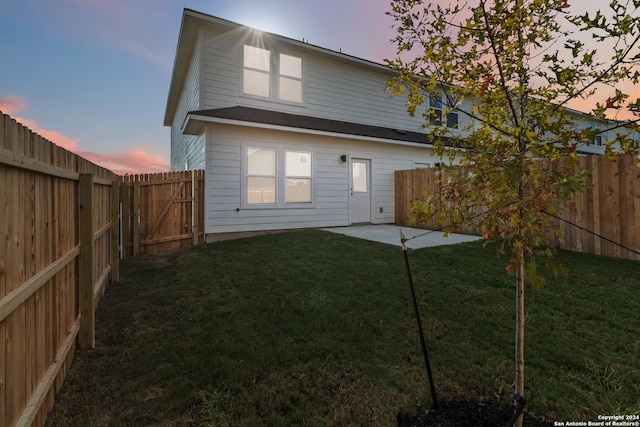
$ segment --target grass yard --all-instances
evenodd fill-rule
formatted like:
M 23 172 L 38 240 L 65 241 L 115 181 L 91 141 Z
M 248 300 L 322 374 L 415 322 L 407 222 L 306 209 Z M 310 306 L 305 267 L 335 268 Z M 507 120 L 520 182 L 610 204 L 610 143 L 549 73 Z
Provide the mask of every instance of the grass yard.
M 125 259 L 120 283 L 111 285 L 97 312 L 96 349 L 79 351 L 48 421 L 48 426 L 168 426 L 191 425 L 214 426 L 331 426 L 394 426 L 397 412 L 416 412 L 416 403 L 427 409 L 431 404 L 401 249 L 317 230 L 269 235 L 210 244 L 159 255 Z M 598 415 L 640 414 L 640 263 L 565 252 L 556 256 L 567 265 L 569 276 L 549 280 L 544 288 L 527 292 L 526 372 L 528 411 L 549 420 L 596 420 Z M 423 249 L 409 252 L 439 399 L 490 399 L 510 404 L 512 397 L 515 299 L 514 280 L 506 276 L 506 257 L 496 258 L 495 246 L 476 243 Z

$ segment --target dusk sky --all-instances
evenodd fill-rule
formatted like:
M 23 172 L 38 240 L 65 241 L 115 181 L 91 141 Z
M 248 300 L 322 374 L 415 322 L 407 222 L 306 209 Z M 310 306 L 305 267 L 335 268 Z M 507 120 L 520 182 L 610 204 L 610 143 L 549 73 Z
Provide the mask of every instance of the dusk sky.
M 169 171 L 170 131 L 162 124 L 183 8 L 188 8 L 250 26 L 334 50 L 378 62 L 395 55 L 395 49 L 390 40 L 394 35 L 391 18 L 384 14 L 390 8 L 388 0 L 46 0 L 9 0 L 0 7 L 0 44 L 3 50 L 0 65 L 0 111 L 13 117 L 50 140 L 120 174 Z M 582 7 L 606 7 L 607 0 L 574 0 Z
M 170 145 L 169 128 L 162 125 L 183 9 L 188 8 L 296 39 L 304 39 L 314 44 L 380 62 L 393 55 L 391 20 L 385 13 L 390 6 L 387 0 L 192 0 L 9 0 L 0 7 L 0 44 L 3 50 L 0 65 L 0 110 L 52 141 L 118 173 L 169 171 Z

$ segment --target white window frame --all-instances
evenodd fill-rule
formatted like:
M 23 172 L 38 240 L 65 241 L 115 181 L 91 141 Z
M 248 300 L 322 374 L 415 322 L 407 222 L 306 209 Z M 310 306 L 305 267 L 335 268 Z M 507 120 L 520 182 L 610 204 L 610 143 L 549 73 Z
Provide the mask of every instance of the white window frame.
M 443 95 L 439 93 L 433 93 L 428 96 L 428 105 L 427 112 L 429 120 L 429 125 L 444 127 L 451 129 L 455 129 L 459 128 L 459 115 L 457 109 L 453 109 L 447 113 L 446 117 L 444 117 L 444 112 Z M 455 126 L 449 126 L 450 118 L 454 116 L 456 117 L 456 122 Z M 440 105 L 439 107 L 431 105 L 434 98 Z M 443 123 L 445 119 L 447 123 Z
M 591 127 L 592 130 L 596 130 L 598 132 L 595 136 L 594 134 L 591 144 L 597 147 L 602 147 L 603 145 L 603 138 L 602 129 L 601 125 L 597 124 L 592 124 Z
M 302 77 L 303 73 L 302 58 L 297 56 L 291 55 L 287 53 L 282 52 L 278 52 L 278 62 L 277 67 L 278 67 L 277 90 L 277 97 L 279 101 L 295 103 L 296 104 L 301 104 L 304 98 L 303 83 Z M 300 84 L 300 101 L 289 99 L 284 98 L 281 93 L 282 85 L 282 80 L 286 81 L 298 83 Z M 282 55 L 299 60 L 300 63 L 299 76 L 290 74 L 284 74 L 282 64 Z
M 279 172 L 279 161 L 278 150 L 273 148 L 259 147 L 248 146 L 243 149 L 244 162 L 243 185 L 243 195 L 244 205 L 248 207 L 262 207 L 277 206 L 279 194 L 278 188 Z M 256 202 L 250 203 L 248 195 L 249 187 L 248 180 L 253 177 L 260 178 L 271 178 L 275 180 L 274 191 L 274 203 L 262 203 Z M 249 150 L 256 150 L 271 151 L 275 152 L 275 162 L 274 175 L 254 174 L 249 174 L 249 156 L 248 154 Z
M 285 170 L 283 184 L 284 182 L 284 201 L 285 205 L 289 206 L 298 205 L 309 205 L 313 203 L 314 199 L 314 190 L 313 192 L 314 184 L 313 174 L 314 164 L 314 156 L 313 152 L 309 151 L 299 150 L 294 150 L 288 149 L 284 151 L 284 166 Z M 288 202 L 287 199 L 286 184 L 288 179 L 300 179 L 309 180 L 310 184 L 310 200 L 307 202 Z M 288 175 L 286 171 L 287 163 L 286 159 L 288 153 L 301 154 L 308 154 L 310 157 L 310 170 L 308 176 L 298 175 Z
M 241 76 L 242 86 L 241 91 L 243 95 L 252 97 L 263 98 L 271 98 L 273 94 L 272 82 L 274 69 L 273 68 L 273 53 L 268 49 L 261 47 L 250 45 L 243 45 L 241 59 L 242 67 Z M 268 83 L 267 90 L 269 95 L 265 96 L 255 93 L 247 92 L 245 81 L 245 72 L 247 71 L 263 75 L 267 77 Z M 268 69 L 266 70 L 246 65 L 245 57 L 247 48 L 253 49 L 257 49 L 265 51 L 268 53 Z
M 316 208 L 316 202 L 315 179 L 316 154 L 313 150 L 291 147 L 292 148 L 274 147 L 269 144 L 248 144 L 242 146 L 242 163 L 241 178 L 242 176 L 241 189 L 242 193 L 241 200 L 241 205 L 242 209 L 250 210 L 269 209 L 285 209 Z M 275 151 L 276 166 L 275 203 L 249 203 L 248 198 L 248 178 L 253 175 L 248 175 L 248 153 L 250 149 Z M 286 176 L 286 152 L 293 153 L 306 153 L 310 154 L 311 162 L 311 177 L 299 177 L 303 179 L 310 179 L 311 183 L 311 202 L 286 202 L 286 182 L 287 178 L 298 178 L 298 176 Z
M 276 49 L 257 46 L 250 44 L 243 44 L 240 55 L 240 78 L 241 84 L 240 91 L 240 95 L 246 97 L 273 101 L 286 104 L 297 105 L 303 105 L 305 101 L 305 89 L 304 80 L 305 73 L 304 68 L 304 59 L 300 56 L 285 50 L 281 51 Z M 267 74 L 269 77 L 269 96 L 263 96 L 245 92 L 245 70 Z M 269 52 L 270 63 L 269 66 L 269 72 L 245 66 L 244 56 L 245 46 L 261 49 Z M 280 82 L 281 78 L 290 81 L 299 82 L 301 94 L 299 101 L 284 99 L 280 97 Z M 300 59 L 300 77 L 281 73 L 281 55 L 285 55 L 289 57 Z
M 431 162 L 414 161 L 413 166 L 414 169 L 425 169 L 432 168 L 433 166 Z

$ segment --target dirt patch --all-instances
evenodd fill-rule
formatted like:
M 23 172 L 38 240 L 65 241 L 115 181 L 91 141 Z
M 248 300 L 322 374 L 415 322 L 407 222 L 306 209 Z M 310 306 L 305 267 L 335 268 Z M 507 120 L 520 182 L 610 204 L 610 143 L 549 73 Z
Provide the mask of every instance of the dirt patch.
M 505 427 L 513 414 L 513 407 L 509 405 L 488 401 L 456 400 L 458 401 L 440 401 L 437 409 L 415 415 L 407 414 L 398 414 L 397 421 L 398 427 L 475 427 L 479 426 L 486 427 Z M 527 427 L 546 427 L 554 425 L 525 412 L 523 424 Z

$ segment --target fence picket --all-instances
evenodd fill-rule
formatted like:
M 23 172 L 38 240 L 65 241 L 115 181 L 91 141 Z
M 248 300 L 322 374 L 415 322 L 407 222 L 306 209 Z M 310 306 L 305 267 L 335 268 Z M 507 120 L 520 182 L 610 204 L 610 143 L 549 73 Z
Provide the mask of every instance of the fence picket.
M 640 256 L 595 236 L 594 232 L 637 251 L 640 249 L 640 238 L 636 235 L 640 224 L 640 172 L 635 165 L 635 155 L 621 155 L 614 161 L 609 161 L 603 156 L 592 156 L 581 158 L 577 167 L 591 172 L 585 183 L 585 192 L 575 194 L 574 199 L 561 207 L 559 216 L 565 220 L 580 226 L 589 231 L 582 231 L 566 222 L 558 223 L 564 234 L 565 239 L 558 239 L 550 232 L 548 245 L 564 249 L 608 256 L 640 260 Z M 413 200 L 423 197 L 425 191 L 433 194 L 440 191 L 437 176 L 441 171 L 437 168 L 395 171 L 395 220 L 397 225 L 407 226 L 411 224 L 410 206 Z M 464 233 L 480 235 L 480 228 L 478 224 L 460 231 Z M 426 228 L 433 228 L 434 220 L 420 225 Z
M 204 193 L 203 189 L 204 171 L 181 171 L 120 177 L 123 196 L 123 218 L 131 218 L 123 224 L 123 256 L 155 253 L 192 245 L 201 242 L 203 214 L 202 210 Z
M 8 236 L 9 216 L 9 211 L 11 191 L 12 186 L 9 185 L 10 173 L 9 169 L 0 163 L 0 178 L 8 185 L 0 185 L 0 217 L 5 218 L 5 221 L 0 221 L 0 235 L 5 237 Z M 0 299 L 6 295 L 7 285 L 7 269 L 9 264 L 7 262 L 6 241 L 0 240 Z M 8 418 L 6 411 L 6 386 L 7 378 L 5 368 L 6 363 L 0 363 L 0 424 L 6 423 Z M 5 358 L 7 354 L 6 345 L 6 322 L 0 319 L 0 357 Z M 0 114 L 0 148 L 5 148 L 5 124 L 6 116 Z
M 78 317 L 78 279 L 76 258 L 79 251 L 78 212 L 78 171 L 94 175 L 98 187 L 104 182 L 112 183 L 116 175 L 85 160 L 47 141 L 7 115 L 0 113 L 0 241 L 0 361 L 0 426 L 28 425 L 43 426 L 46 420 L 46 415 L 53 406 L 55 394 L 61 386 L 75 351 L 77 337 L 73 333 Z M 96 189 L 97 209 L 106 212 L 95 212 L 101 227 L 106 227 L 110 220 L 110 185 L 104 190 Z M 97 264 L 102 274 L 108 269 L 111 234 L 105 233 L 95 241 L 100 258 Z M 70 254 L 62 263 L 58 262 L 64 254 Z

